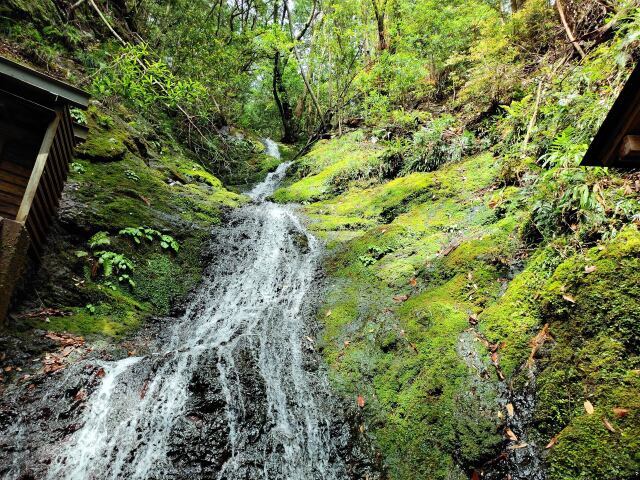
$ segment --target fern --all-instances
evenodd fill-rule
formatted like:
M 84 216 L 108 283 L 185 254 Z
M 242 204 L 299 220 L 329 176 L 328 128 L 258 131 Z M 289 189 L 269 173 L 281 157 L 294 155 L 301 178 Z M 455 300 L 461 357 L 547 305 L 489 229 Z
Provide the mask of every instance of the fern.
M 111 245 L 111 243 L 108 232 L 100 231 L 94 235 L 89 239 L 88 244 L 91 249 L 98 247 Z

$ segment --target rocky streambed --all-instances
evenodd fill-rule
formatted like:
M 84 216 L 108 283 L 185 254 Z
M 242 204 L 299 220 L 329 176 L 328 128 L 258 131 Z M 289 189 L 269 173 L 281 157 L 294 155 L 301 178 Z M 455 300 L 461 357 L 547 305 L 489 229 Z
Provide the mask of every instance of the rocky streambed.
M 350 418 L 350 409 L 331 393 L 323 366 L 315 347 L 311 296 L 318 285 L 319 243 L 303 227 L 292 208 L 264 201 L 285 174 L 287 164 L 282 165 L 251 192 L 254 202 L 233 212 L 227 225 L 215 229 L 211 246 L 211 263 L 202 284 L 180 318 L 161 319 L 139 335 L 132 348 L 91 350 L 65 337 L 83 355 L 59 372 L 54 361 L 48 375 L 36 376 L 7 389 L 0 405 L 0 477 L 10 479 L 44 478 L 93 479 L 121 478 L 136 479 L 183 478 L 325 480 L 378 478 L 371 453 Z

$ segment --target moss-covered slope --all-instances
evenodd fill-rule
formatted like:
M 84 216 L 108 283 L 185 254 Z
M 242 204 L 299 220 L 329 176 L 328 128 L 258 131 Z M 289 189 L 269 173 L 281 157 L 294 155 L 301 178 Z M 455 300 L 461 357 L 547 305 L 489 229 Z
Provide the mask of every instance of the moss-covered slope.
M 424 478 L 437 479 L 466 478 L 472 468 L 481 470 L 508 445 L 505 404 L 510 388 L 520 389 L 529 365 L 540 370 L 534 437 L 543 446 L 558 434 L 558 444 L 547 450 L 550 478 L 631 478 L 639 463 L 633 442 L 639 425 L 636 411 L 637 385 L 636 334 L 639 324 L 633 264 L 638 260 L 637 233 L 633 227 L 609 244 L 602 244 L 590 260 L 560 242 L 532 250 L 521 243 L 521 231 L 530 207 L 525 188 L 498 186 L 499 160 L 485 153 L 428 173 L 415 173 L 389 180 L 383 175 L 342 175 L 346 171 L 367 171 L 372 159 L 385 156 L 359 132 L 322 144 L 301 160 L 296 182 L 273 195 L 278 200 L 304 202 L 311 229 L 326 240 L 331 250 L 327 260 L 328 286 L 320 317 L 325 326 L 323 347 L 336 386 L 345 396 L 364 399 L 364 430 L 368 431 L 380 449 L 392 479 Z M 629 410 L 616 423 L 616 433 L 608 431 L 601 418 L 607 415 L 613 423 L 615 406 Z M 550 322 L 548 341 L 538 348 L 531 345 L 545 324 Z M 598 407 L 593 417 L 586 414 L 582 405 L 588 397 Z M 605 358 L 610 362 L 611 374 L 595 373 Z M 587 349 L 584 360 L 577 361 L 579 345 Z M 334 178 L 350 178 L 336 190 Z M 586 264 L 597 266 L 592 273 L 584 274 Z M 572 374 L 566 366 L 585 364 Z M 599 477 L 588 477 L 591 471 L 603 471 Z M 339 160 L 348 151 L 348 162 Z M 601 359 L 593 358 L 599 347 Z
M 79 146 L 62 199 L 59 224 L 55 228 L 35 281 L 24 289 L 25 299 L 14 313 L 14 328 L 35 327 L 53 331 L 120 336 L 139 326 L 142 320 L 152 315 L 165 315 L 200 280 L 203 268 L 202 253 L 207 244 L 211 226 L 220 222 L 225 210 L 243 204 L 247 199 L 243 196 L 229 191 L 189 152 L 172 139 L 170 131 L 158 132 L 142 118 L 120 107 L 119 112 L 109 111 L 95 104 L 88 113 L 89 138 Z M 146 228 L 158 232 L 137 240 L 121 230 Z M 162 234 L 176 240 L 178 249 L 163 247 Z M 116 254 L 130 262 L 129 266 L 116 262 L 110 260 Z M 44 307 L 55 310 L 54 314 L 33 315 Z M 100 231 L 103 239 L 93 247 L 91 238 Z

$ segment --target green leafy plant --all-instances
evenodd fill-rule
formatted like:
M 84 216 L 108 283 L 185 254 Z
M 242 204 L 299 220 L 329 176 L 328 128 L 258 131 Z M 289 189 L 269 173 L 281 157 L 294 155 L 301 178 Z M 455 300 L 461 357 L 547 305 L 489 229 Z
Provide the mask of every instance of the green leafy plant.
M 157 239 L 160 241 L 161 248 L 166 250 L 169 249 L 177 253 L 179 250 L 179 243 L 171 236 L 160 232 L 154 229 L 143 227 L 128 227 L 119 231 L 119 235 L 131 238 L 136 244 L 140 244 L 145 240 L 151 242 Z
M 128 273 L 132 273 L 134 269 L 134 265 L 132 261 L 122 254 L 110 251 L 98 251 L 93 254 L 97 260 L 98 265 L 102 270 L 104 277 L 116 276 L 119 282 L 127 282 L 131 287 L 135 287 L 135 283 Z
M 97 247 L 111 245 L 111 241 L 109 237 L 109 233 L 105 231 L 100 231 L 95 234 L 89 239 L 88 243 L 89 247 L 93 250 Z
M 71 170 L 76 173 L 83 174 L 86 172 L 86 169 L 81 163 L 77 162 L 72 162 L 71 165 Z
M 76 251 L 75 253 L 78 258 L 85 258 L 89 265 L 91 276 L 94 277 L 100 274 L 105 278 L 116 277 L 117 281 L 129 284 L 133 288 L 135 284 L 130 275 L 134 270 L 134 265 L 132 261 L 123 254 L 99 248 L 111 245 L 111 240 L 107 231 L 100 231 L 93 235 L 87 242 L 91 252 L 83 251 Z M 116 286 L 108 280 L 105 285 L 115 290 Z
M 72 108 L 69 112 L 74 122 L 75 122 L 81 125 L 87 125 L 87 117 L 86 112 L 78 108 Z
M 140 179 L 138 175 L 132 170 L 129 169 L 124 172 L 125 177 L 135 182 L 138 182 Z

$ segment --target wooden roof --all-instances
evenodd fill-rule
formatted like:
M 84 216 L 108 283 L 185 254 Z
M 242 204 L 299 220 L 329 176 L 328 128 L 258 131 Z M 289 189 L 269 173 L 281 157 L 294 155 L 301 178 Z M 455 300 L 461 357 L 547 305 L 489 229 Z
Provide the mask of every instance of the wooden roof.
M 48 229 L 57 209 L 72 158 L 76 139 L 86 135 L 86 129 L 79 126 L 74 127 L 69 108 L 74 107 L 86 109 L 89 101 L 89 95 L 78 88 L 6 59 L 0 56 L 0 217 L 24 225 L 29 234 L 31 251 L 37 257 L 45 244 Z
M 45 106 L 63 104 L 72 107 L 87 109 L 90 96 L 81 89 L 0 56 L 0 84 L 2 89 Z
M 624 168 L 640 168 L 640 65 L 638 65 L 632 73 L 591 144 L 581 163 L 582 166 L 600 166 Z

